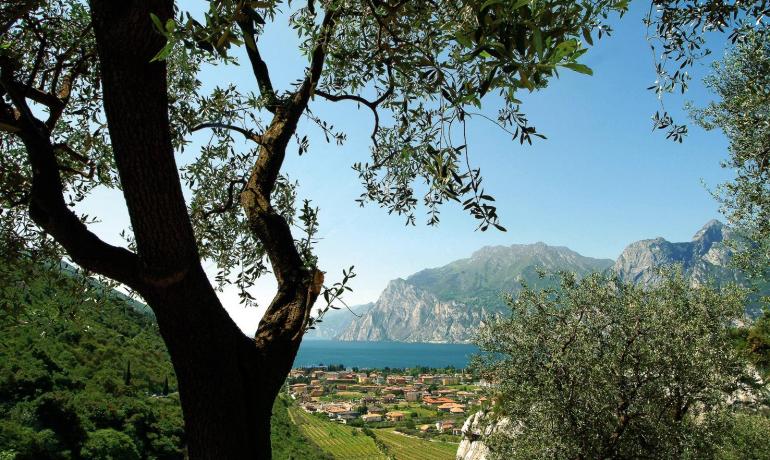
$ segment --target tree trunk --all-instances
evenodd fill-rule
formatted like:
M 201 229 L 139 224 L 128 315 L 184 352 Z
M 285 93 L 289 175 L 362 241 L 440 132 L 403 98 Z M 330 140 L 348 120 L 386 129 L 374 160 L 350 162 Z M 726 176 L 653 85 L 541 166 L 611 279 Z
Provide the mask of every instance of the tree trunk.
M 186 438 L 190 459 L 271 459 L 270 421 L 273 403 L 296 356 L 300 340 L 278 340 L 258 344 L 241 332 L 225 311 L 202 270 L 188 274 L 180 283 L 147 294 L 146 300 L 156 312 L 161 334 L 166 342 L 176 374 L 185 423 Z M 281 310 L 291 309 L 292 305 L 286 304 Z

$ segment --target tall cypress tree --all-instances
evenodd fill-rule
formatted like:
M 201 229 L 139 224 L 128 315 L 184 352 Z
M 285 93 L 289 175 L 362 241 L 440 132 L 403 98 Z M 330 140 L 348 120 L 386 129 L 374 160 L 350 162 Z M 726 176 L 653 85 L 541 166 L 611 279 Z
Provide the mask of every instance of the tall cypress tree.
M 127 366 L 124 375 L 124 383 L 127 387 L 131 385 L 131 377 L 132 377 L 131 373 L 131 369 L 130 360 L 127 362 Z

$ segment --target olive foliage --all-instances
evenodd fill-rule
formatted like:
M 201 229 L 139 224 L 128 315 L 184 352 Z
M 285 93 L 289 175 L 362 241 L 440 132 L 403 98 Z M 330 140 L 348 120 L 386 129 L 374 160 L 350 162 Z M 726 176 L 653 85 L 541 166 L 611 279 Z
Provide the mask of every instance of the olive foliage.
M 720 60 L 713 64 L 711 74 L 704 81 L 717 99 L 703 108 L 694 108 L 690 111 L 697 123 L 707 129 L 722 130 L 729 142 L 729 157 L 722 165 L 735 171 L 735 177 L 718 188 L 715 194 L 720 201 L 723 211 L 745 239 L 752 243 L 741 243 L 735 261 L 747 274 L 760 281 L 767 279 L 770 259 L 770 156 L 770 63 L 770 31 L 757 31 L 749 34 Z
M 714 46 L 721 47 L 719 36 L 714 37 L 715 33 L 728 33 L 727 39 L 731 44 L 741 43 L 754 32 L 767 30 L 766 17 L 770 9 L 770 2 L 763 0 L 652 0 L 644 21 L 647 27 L 647 38 L 651 51 L 657 80 L 647 89 L 655 92 L 661 107 L 653 116 L 653 129 L 665 130 L 669 139 L 682 142 L 688 130 L 686 125 L 677 123 L 667 110 L 664 101 L 666 94 L 677 93 L 684 94 L 688 89 L 692 76 L 689 71 L 696 64 L 711 54 Z
M 746 366 L 735 349 L 730 346 L 729 325 L 742 314 L 742 292 L 736 288 L 690 287 L 679 273 L 667 273 L 660 284 L 648 289 L 625 283 L 613 276 L 594 274 L 579 280 L 572 274 L 561 274 L 559 286 L 538 291 L 525 287 L 516 298 L 508 298 L 511 315 L 492 322 L 481 330 L 477 344 L 488 353 L 475 362 L 484 376 L 492 383 L 497 415 L 509 419 L 507 427 L 496 431 L 487 441 L 496 458 L 710 458 L 728 421 L 725 393 L 736 389 Z
M 493 226 L 502 230 L 491 195 L 483 189 L 481 171 L 473 167 L 465 137 L 466 123 L 473 119 L 493 122 L 523 144 L 544 136 L 533 127 L 522 110 L 519 92 L 541 90 L 561 70 L 592 73 L 580 60 L 595 39 L 609 33 L 608 14 L 626 12 L 627 1 L 501 0 L 410 1 L 334 0 L 300 2 L 214 0 L 202 16 L 185 10 L 187 5 L 177 5 L 176 16 L 162 20 L 152 15 L 157 32 L 167 39 L 155 58 L 169 64 L 169 106 L 175 144 L 179 150 L 189 149 L 190 133 L 210 129 L 210 138 L 186 163 L 180 175 L 193 194 L 189 205 L 201 256 L 217 263 L 219 287 L 235 282 L 247 303 L 252 301 L 247 288 L 268 270 L 263 246 L 251 231 L 238 199 L 253 167 L 271 113 L 285 109 L 310 74 L 316 79 L 311 102 L 303 109 L 304 115 L 330 142 L 344 143 L 347 135 L 313 113 L 314 104 L 349 101 L 372 113 L 371 156 L 353 163 L 364 188 L 358 203 L 373 202 L 415 224 L 417 209 L 424 205 L 429 225 L 438 223 L 441 204 L 457 201 L 478 220 L 481 231 Z M 46 123 L 61 153 L 59 159 L 64 187 L 72 204 L 82 199 L 97 186 L 119 187 L 101 102 L 94 41 L 86 5 L 77 0 L 27 1 L 3 7 L 2 57 L 7 72 L 30 89 L 27 94 L 42 111 L 50 112 Z M 0 136 L 3 152 L 2 196 L 6 228 L 28 239 L 41 235 L 21 210 L 28 199 L 31 173 L 13 126 L 4 123 Z M 270 23 L 286 24 L 297 32 L 301 45 L 297 52 L 308 56 L 308 70 L 294 82 L 272 82 L 270 68 L 259 52 L 259 40 Z M 318 211 L 311 202 L 295 203 L 297 183 L 280 175 L 272 194 L 273 205 L 300 234 L 294 240 L 307 265 L 316 266 L 311 247 L 318 227 Z M 224 69 L 240 60 L 254 72 L 254 87 L 225 83 L 204 94 L 198 74 L 204 62 Z M 310 151 L 308 133 L 294 132 L 298 154 Z M 323 62 L 312 62 L 321 42 Z

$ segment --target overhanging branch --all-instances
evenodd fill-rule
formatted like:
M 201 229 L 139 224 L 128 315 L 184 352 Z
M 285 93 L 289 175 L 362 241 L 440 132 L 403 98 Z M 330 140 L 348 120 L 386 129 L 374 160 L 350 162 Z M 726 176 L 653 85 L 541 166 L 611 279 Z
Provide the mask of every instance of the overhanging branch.
M 266 100 L 266 104 L 265 108 L 272 113 L 275 113 L 278 103 L 278 99 L 272 84 L 268 68 L 265 62 L 262 58 L 257 45 L 257 39 L 255 22 L 261 19 L 259 15 L 254 10 L 244 7 L 242 11 L 242 19 L 238 20 L 237 23 L 242 32 L 246 46 L 246 51 L 261 94 Z
M 26 102 L 27 93 L 25 86 L 13 80 L 10 63 L 7 60 L 0 62 L 0 85 L 9 97 L 15 108 L 15 126 L 19 129 L 14 133 L 22 142 L 26 148 L 32 171 L 32 184 L 28 199 L 30 216 L 43 230 L 54 238 L 67 252 L 75 262 L 87 270 L 107 276 L 138 291 L 142 286 L 139 257 L 124 248 L 109 245 L 89 230 L 86 226 L 67 205 L 64 199 L 64 190 L 56 158 L 54 145 L 50 141 L 50 133 L 45 123 L 35 117 Z M 3 112 L 7 113 L 13 109 L 3 102 Z

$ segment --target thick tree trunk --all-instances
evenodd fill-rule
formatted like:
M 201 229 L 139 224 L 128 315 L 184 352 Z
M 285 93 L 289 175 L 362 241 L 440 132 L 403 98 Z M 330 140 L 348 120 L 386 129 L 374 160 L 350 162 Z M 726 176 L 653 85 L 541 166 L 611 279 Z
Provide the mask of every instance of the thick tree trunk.
M 270 419 L 273 404 L 297 352 L 301 340 L 283 340 L 278 336 L 275 340 L 259 344 L 242 333 L 222 307 L 202 270 L 190 274 L 178 283 L 146 294 L 146 299 L 156 312 L 160 331 L 168 347 L 177 377 L 184 416 L 188 450 L 191 459 L 271 459 Z M 279 310 L 290 310 L 297 298 L 290 295 L 291 300 Z

